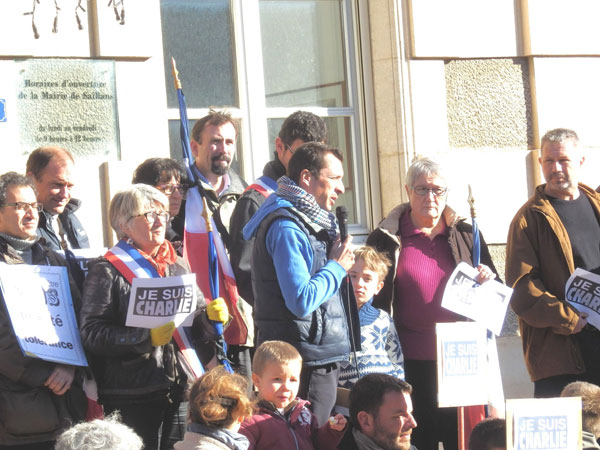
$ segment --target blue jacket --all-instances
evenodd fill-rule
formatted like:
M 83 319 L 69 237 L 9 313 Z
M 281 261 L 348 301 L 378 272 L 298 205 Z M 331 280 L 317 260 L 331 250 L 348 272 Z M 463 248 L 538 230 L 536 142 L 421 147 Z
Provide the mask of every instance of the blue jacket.
M 327 258 L 330 242 L 327 232 L 313 223 L 307 223 L 295 212 L 289 202 L 274 194 L 269 197 L 244 228 L 244 239 L 255 237 L 252 262 L 252 281 L 255 300 L 254 318 L 258 331 L 258 343 L 276 339 L 288 342 L 298 349 L 306 365 L 313 366 L 346 360 L 350 350 L 350 346 L 345 314 L 339 290 L 346 273 L 341 265 Z

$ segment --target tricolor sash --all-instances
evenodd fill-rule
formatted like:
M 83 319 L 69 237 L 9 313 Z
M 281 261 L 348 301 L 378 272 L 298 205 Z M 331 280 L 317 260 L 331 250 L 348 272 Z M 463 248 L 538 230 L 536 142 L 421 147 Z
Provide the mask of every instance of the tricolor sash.
M 202 215 L 203 205 L 201 196 L 197 189 L 192 189 L 188 191 L 186 202 L 184 239 L 184 257 L 190 265 L 192 272 L 196 274 L 196 281 L 207 302 L 213 300 L 210 285 L 210 275 L 208 265 L 208 233 L 205 220 Z M 230 314 L 233 318 L 224 333 L 225 341 L 231 345 L 247 345 L 248 335 L 248 329 L 238 306 L 238 292 L 234 274 L 219 232 L 212 232 L 219 265 L 219 295 L 224 298 Z M 212 216 L 213 229 L 217 229 Z
M 277 182 L 271 178 L 263 175 L 254 181 L 254 183 L 250 185 L 246 188 L 245 192 L 251 189 L 254 189 L 266 198 L 267 198 L 273 193 L 277 190 Z
M 134 278 L 159 278 L 160 276 L 154 266 L 136 249 L 124 240 L 120 240 L 115 246 L 108 250 L 104 256 L 131 285 Z M 189 327 L 180 326 L 174 330 L 173 337 L 178 347 L 182 358 L 181 362 L 187 374 L 197 378 L 201 376 L 204 372 L 203 367 L 191 342 L 189 335 Z

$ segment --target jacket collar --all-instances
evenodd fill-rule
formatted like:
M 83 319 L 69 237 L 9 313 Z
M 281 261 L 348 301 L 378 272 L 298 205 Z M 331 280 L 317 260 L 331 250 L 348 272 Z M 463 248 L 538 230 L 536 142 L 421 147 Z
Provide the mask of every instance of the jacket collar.
M 80 207 L 82 202 L 79 199 L 71 198 L 65 207 L 64 211 L 57 216 L 61 219 L 75 213 Z M 39 222 L 38 227 L 45 227 L 46 224 L 51 216 L 46 210 L 42 210 L 41 214 L 39 214 Z
M 546 194 L 545 190 L 546 182 L 536 187 L 531 206 L 532 209 L 536 209 L 543 212 L 547 212 L 549 207 L 553 209 L 550 203 L 550 197 Z M 578 183 L 578 187 L 583 194 L 590 198 L 594 198 L 598 201 L 600 201 L 600 194 L 590 187 L 582 183 Z
M 397 241 L 400 234 L 400 217 L 411 209 L 409 203 L 403 203 L 392 209 L 386 218 L 381 221 L 378 227 L 389 236 Z M 461 217 L 450 207 L 446 205 L 442 213 L 442 218 L 448 227 L 454 227 L 458 222 L 466 220 Z
M 276 181 L 282 176 L 286 175 L 286 170 L 282 163 L 277 158 L 268 162 L 264 167 L 263 171 L 263 175 L 264 175 Z

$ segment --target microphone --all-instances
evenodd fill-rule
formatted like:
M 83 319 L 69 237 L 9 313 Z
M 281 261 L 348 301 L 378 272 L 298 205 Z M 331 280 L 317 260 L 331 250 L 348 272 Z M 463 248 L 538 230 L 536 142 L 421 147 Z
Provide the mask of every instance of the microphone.
M 340 239 L 343 243 L 348 235 L 347 229 L 348 209 L 344 206 L 338 206 L 336 209 L 336 215 L 339 225 L 340 235 Z

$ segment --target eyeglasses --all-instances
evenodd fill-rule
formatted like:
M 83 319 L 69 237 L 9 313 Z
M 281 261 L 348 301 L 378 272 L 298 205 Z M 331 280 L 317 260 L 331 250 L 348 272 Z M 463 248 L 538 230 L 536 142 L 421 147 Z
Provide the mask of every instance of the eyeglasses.
M 162 221 L 160 222 L 167 223 L 170 218 L 170 214 L 167 212 L 147 211 L 149 212 L 142 213 L 132 217 L 144 216 L 148 224 L 154 224 L 158 217 Z
M 11 203 L 6 203 L 1 206 L 13 206 L 17 209 L 16 210 L 21 212 L 25 212 L 29 210 L 34 210 L 38 212 L 42 212 L 43 206 L 41 203 L 35 202 L 30 203 L 24 202 L 9 202 Z
M 292 149 L 290 145 L 286 144 L 285 143 L 285 147 L 289 150 L 292 155 L 294 154 L 298 147 L 296 149 Z
M 185 194 L 187 190 L 187 186 L 181 185 L 168 184 L 164 185 L 159 185 L 155 187 L 160 190 L 162 192 L 167 195 L 169 195 L 173 194 L 176 189 L 181 195 Z
M 430 188 L 429 188 L 425 186 L 413 186 L 412 189 L 417 195 L 422 196 L 427 196 L 431 192 L 435 197 L 439 197 L 445 195 L 447 192 L 447 188 L 438 187 Z

